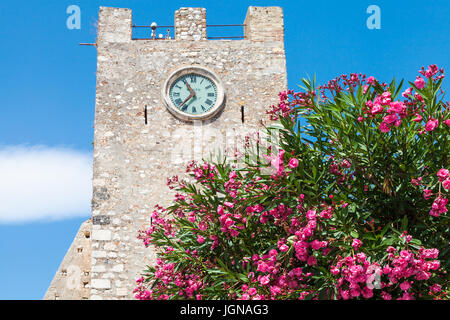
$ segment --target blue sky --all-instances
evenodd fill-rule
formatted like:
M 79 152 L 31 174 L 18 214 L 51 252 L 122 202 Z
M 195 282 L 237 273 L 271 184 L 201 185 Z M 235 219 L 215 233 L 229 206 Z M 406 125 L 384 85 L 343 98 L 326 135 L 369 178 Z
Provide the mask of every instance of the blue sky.
M 389 82 L 393 76 L 414 80 L 421 65 L 437 64 L 447 70 L 450 66 L 450 2 L 446 0 L 422 1 L 412 0 L 390 1 L 386 0 L 308 1 L 247 1 L 239 0 L 217 1 L 163 1 L 31 0 L 26 2 L 4 1 L 0 4 L 0 36 L 2 40 L 0 91 L 0 299 L 38 299 L 42 298 L 80 225 L 90 214 L 90 161 L 92 148 L 95 92 L 96 52 L 94 47 L 78 46 L 79 42 L 95 42 L 95 23 L 100 5 L 132 8 L 134 24 L 147 25 L 154 21 L 161 25 L 173 25 L 173 12 L 180 7 L 206 7 L 208 24 L 242 24 L 249 5 L 266 6 L 275 5 L 283 7 L 285 18 L 285 38 L 289 87 L 294 90 L 302 77 L 316 74 L 319 84 L 343 73 L 361 72 Z M 81 30 L 69 30 L 66 26 L 66 7 L 77 4 L 81 9 Z M 369 30 L 366 25 L 368 5 L 377 4 L 381 10 L 381 30 Z M 227 30 L 228 35 L 242 35 L 242 29 Z M 450 88 L 447 80 L 443 89 Z

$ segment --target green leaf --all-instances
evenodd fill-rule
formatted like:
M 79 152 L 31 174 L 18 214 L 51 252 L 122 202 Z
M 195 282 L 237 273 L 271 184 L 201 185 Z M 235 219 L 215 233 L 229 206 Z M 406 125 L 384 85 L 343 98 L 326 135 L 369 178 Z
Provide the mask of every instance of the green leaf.
M 358 238 L 359 236 L 358 232 L 354 231 L 351 231 L 350 234 L 353 238 Z
M 401 228 L 401 232 L 406 231 L 408 226 L 408 219 L 406 215 L 405 214 L 402 220 Z

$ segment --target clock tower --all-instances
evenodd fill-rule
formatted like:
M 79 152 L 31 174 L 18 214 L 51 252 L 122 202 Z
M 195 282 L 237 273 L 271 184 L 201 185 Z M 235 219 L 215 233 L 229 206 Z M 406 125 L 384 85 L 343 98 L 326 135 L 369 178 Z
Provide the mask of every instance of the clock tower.
M 279 92 L 287 89 L 287 81 L 284 42 L 283 11 L 278 7 L 249 7 L 242 26 L 244 37 L 238 40 L 208 38 L 208 28 L 205 8 L 181 8 L 175 12 L 174 35 L 160 37 L 153 34 L 149 39 L 136 39 L 133 35 L 132 13 L 130 9 L 100 7 L 98 33 L 96 44 L 98 54 L 96 99 L 95 106 L 92 217 L 83 224 L 57 272 L 44 299 L 132 299 L 135 281 L 146 266 L 155 263 L 154 249 L 146 247 L 136 238 L 138 231 L 151 223 L 149 216 L 156 205 L 168 206 L 175 195 L 166 185 L 167 179 L 175 175 L 183 178 L 186 164 L 191 160 L 200 160 L 224 150 L 232 158 L 244 134 L 261 130 L 261 121 L 267 120 L 266 109 L 277 102 Z

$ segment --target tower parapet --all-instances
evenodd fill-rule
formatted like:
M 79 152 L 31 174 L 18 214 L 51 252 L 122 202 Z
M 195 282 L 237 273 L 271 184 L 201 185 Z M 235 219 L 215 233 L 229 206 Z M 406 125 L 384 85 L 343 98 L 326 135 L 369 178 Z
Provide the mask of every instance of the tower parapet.
M 284 42 L 284 24 L 282 7 L 258 7 L 250 6 L 248 9 L 244 24 L 244 38 L 253 41 L 277 41 Z
M 98 43 L 109 42 L 111 43 L 116 42 L 120 43 L 129 42 L 132 40 L 132 12 L 130 9 L 120 8 L 104 7 L 100 7 L 99 13 L 98 30 Z
M 206 21 L 206 8 L 181 8 L 175 12 L 175 40 L 207 40 Z

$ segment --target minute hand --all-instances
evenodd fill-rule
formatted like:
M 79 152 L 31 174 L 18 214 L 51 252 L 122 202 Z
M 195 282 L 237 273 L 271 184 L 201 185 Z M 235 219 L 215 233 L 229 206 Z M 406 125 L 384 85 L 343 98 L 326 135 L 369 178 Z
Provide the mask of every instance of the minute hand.
M 186 85 L 191 94 L 194 96 L 196 95 L 195 91 L 193 90 L 186 80 L 184 80 L 184 82 Z

